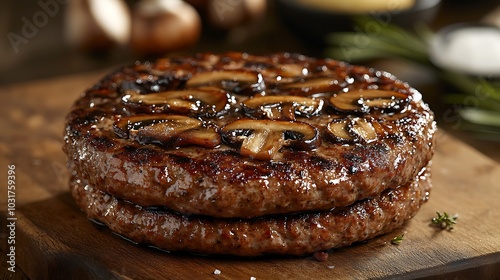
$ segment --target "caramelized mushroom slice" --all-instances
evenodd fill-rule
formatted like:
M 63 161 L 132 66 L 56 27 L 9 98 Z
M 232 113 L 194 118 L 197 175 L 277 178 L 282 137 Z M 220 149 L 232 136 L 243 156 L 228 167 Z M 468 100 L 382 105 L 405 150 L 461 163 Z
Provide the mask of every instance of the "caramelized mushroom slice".
M 305 123 L 273 120 L 262 120 L 240 119 L 226 125 L 222 130 L 224 140 L 230 144 L 241 144 L 240 150 L 240 154 L 261 160 L 272 160 L 283 146 L 292 147 L 301 150 L 311 150 L 317 147 L 319 140 L 317 130 L 313 127 Z
M 337 119 L 329 123 L 326 128 L 326 134 L 329 139 L 334 142 L 343 143 L 354 143 L 358 142 L 369 143 L 374 141 L 378 139 L 378 135 L 376 125 L 378 128 L 378 123 L 363 118 L 356 117 L 352 118 Z
M 211 148 L 215 147 L 220 144 L 221 140 L 220 135 L 214 127 L 203 127 L 202 122 L 197 119 L 179 115 L 166 115 L 161 114 L 157 115 L 140 115 L 122 118 L 114 123 L 114 131 L 119 137 L 126 138 L 132 138 L 142 144 L 146 144 L 153 143 L 168 146 L 172 145 L 177 146 L 196 145 Z
M 348 130 L 348 121 L 345 120 L 347 119 L 336 119 L 328 124 L 326 128 L 326 138 L 331 140 L 332 142 L 345 143 L 351 143 L 355 142 L 355 138 Z
M 113 125 L 113 129 L 116 135 L 122 138 L 136 137 L 139 129 L 146 126 L 156 124 L 165 121 L 165 118 L 169 115 L 135 115 L 137 116 L 124 117 L 117 120 Z
M 181 146 L 193 145 L 202 146 L 208 148 L 213 148 L 221 144 L 221 138 L 218 130 L 214 127 L 200 128 L 188 130 L 184 132 L 179 135 L 176 141 L 176 145 Z
M 339 84 L 338 80 L 332 77 L 323 77 L 319 78 L 314 78 L 286 84 L 283 84 L 281 87 L 282 90 L 286 90 L 296 95 L 305 95 L 309 96 L 314 94 L 328 92 L 336 92 L 340 91 L 343 87 Z
M 260 73 L 256 72 L 244 71 L 228 70 L 226 71 L 219 71 L 203 72 L 195 74 L 188 81 L 186 85 L 188 87 L 197 87 L 205 85 L 214 86 L 219 86 L 223 89 L 231 92 L 237 94 L 251 95 L 265 91 L 265 85 L 263 77 Z
M 307 75 L 309 71 L 307 68 L 302 65 L 298 64 L 281 64 L 278 68 L 278 72 L 280 76 L 287 77 L 295 77 Z
M 377 140 L 377 133 L 372 123 L 363 118 L 353 118 L 349 124 L 348 129 L 356 138 L 361 139 L 365 142 L 368 143 L 372 142 L 376 140 Z
M 411 96 L 401 93 L 393 91 L 377 90 L 361 90 L 359 91 L 351 91 L 339 93 L 329 98 L 329 100 L 332 106 L 338 111 L 345 113 L 361 113 L 368 114 L 374 110 L 379 111 L 382 113 L 387 113 L 400 112 L 404 110 L 411 100 Z
M 183 90 L 184 91 L 169 91 L 147 94 L 139 94 L 135 92 L 129 91 L 127 95 L 122 99 L 125 103 L 138 105 L 155 106 L 164 106 L 164 110 L 169 112 L 213 116 L 225 110 L 228 105 L 228 98 L 226 93 L 222 90 L 213 88 L 203 87 L 203 88 Z
M 270 119 L 274 119 L 295 120 L 296 115 L 307 117 L 317 114 L 320 112 L 323 106 L 323 100 L 296 96 L 258 96 L 245 100 L 242 104 L 243 110 L 249 115 L 256 117 L 266 117 Z

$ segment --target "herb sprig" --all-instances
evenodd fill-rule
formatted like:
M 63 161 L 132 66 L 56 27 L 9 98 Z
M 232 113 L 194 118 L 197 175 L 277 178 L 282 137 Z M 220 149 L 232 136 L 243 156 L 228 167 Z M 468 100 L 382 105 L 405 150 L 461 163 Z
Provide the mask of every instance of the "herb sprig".
M 394 57 L 409 60 L 419 64 L 427 66 L 435 71 L 440 78 L 462 93 L 450 93 L 445 96 L 444 101 L 453 105 L 453 109 L 457 112 L 463 121 L 456 124 L 458 128 L 475 132 L 478 137 L 493 140 L 500 140 L 500 83 L 480 77 L 475 77 L 437 67 L 430 61 L 429 48 L 429 42 L 434 34 L 428 27 L 421 25 L 415 27 L 415 32 L 411 32 L 397 26 L 369 17 L 360 17 L 355 19 L 355 32 L 342 32 L 334 33 L 327 37 L 327 41 L 333 45 L 325 51 L 327 55 L 335 58 L 352 62 L 381 58 Z
M 445 230 L 451 231 L 454 227 L 454 226 L 457 222 L 458 215 L 456 214 L 452 216 L 451 216 L 446 212 L 441 213 L 436 211 L 437 217 L 433 217 L 431 221 L 432 224 L 438 226 L 440 229 Z
M 404 232 L 403 234 L 396 236 L 391 240 L 391 244 L 397 245 L 401 244 L 404 238 Z

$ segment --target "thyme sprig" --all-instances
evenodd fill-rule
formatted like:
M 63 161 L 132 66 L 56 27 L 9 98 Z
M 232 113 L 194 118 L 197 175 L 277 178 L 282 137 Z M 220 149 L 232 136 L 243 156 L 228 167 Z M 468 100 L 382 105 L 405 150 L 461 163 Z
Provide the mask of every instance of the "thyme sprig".
M 440 229 L 445 230 L 451 231 L 454 227 L 454 226 L 457 222 L 458 215 L 456 214 L 452 216 L 451 216 L 446 212 L 441 213 L 436 211 L 437 217 L 433 217 L 431 221 L 432 224 L 438 226 Z
M 404 238 L 404 232 L 403 234 L 396 236 L 391 240 L 391 244 L 397 245 L 401 244 Z

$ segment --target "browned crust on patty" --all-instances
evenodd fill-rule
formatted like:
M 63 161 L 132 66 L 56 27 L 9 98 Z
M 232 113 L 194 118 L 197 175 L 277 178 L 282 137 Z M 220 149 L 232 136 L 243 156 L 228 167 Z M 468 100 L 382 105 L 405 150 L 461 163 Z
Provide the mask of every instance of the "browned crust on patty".
M 118 197 L 143 206 L 163 206 L 185 214 L 201 214 L 216 217 L 257 217 L 262 215 L 324 210 L 350 205 L 356 201 L 376 196 L 383 191 L 409 182 L 430 160 L 434 151 L 434 135 L 436 128 L 431 110 L 421 101 L 418 92 L 388 73 L 327 59 L 314 59 L 298 55 L 282 54 L 271 56 L 256 56 L 232 53 L 220 55 L 203 54 L 190 58 L 165 59 L 150 63 L 139 63 L 111 74 L 87 91 L 75 104 L 67 118 L 65 151 L 75 172 L 92 186 Z M 133 140 L 120 138 L 113 132 L 112 125 L 117 118 L 144 113 L 144 109 L 123 105 L 124 89 L 140 80 L 140 88 L 167 90 L 181 88 L 192 73 L 236 68 L 240 70 L 262 73 L 266 86 L 266 95 L 304 94 L 295 90 L 284 91 L 277 82 L 273 83 L 275 73 L 286 74 L 280 65 L 297 65 L 308 70 L 309 76 L 331 77 L 339 81 L 324 98 L 327 102 L 330 95 L 347 90 L 370 89 L 391 90 L 412 97 L 408 106 L 402 113 L 388 114 L 369 114 L 386 134 L 375 142 L 347 144 L 334 143 L 325 138 L 325 127 L 333 120 L 350 115 L 337 112 L 332 113 L 326 105 L 319 116 L 298 117 L 297 121 L 313 125 L 320 133 L 321 145 L 312 151 L 300 151 L 287 147 L 281 149 L 276 159 L 269 161 L 240 156 L 236 147 L 223 143 L 214 149 L 195 146 L 169 148 L 152 144 L 142 145 Z M 250 117 L 242 113 L 240 102 L 249 96 L 230 93 L 236 100 L 224 115 L 201 118 L 220 128 L 232 120 Z M 306 77 L 292 73 L 292 79 Z M 172 72 L 182 77 L 172 78 Z
M 134 241 L 153 245 L 169 251 L 186 251 L 211 254 L 227 254 L 245 256 L 253 256 L 267 254 L 301 255 L 349 245 L 355 242 L 363 241 L 391 231 L 400 226 L 415 214 L 423 202 L 427 200 L 431 186 L 428 169 L 424 168 L 412 182 L 398 188 L 386 190 L 379 196 L 354 203 L 353 205 L 324 212 L 306 213 L 282 216 L 281 215 L 247 219 L 231 219 L 194 216 L 187 216 L 168 211 L 152 211 L 140 206 L 118 199 L 91 186 L 74 175 L 71 184 L 73 196 L 79 206 L 87 213 L 88 217 L 102 222 L 112 230 Z

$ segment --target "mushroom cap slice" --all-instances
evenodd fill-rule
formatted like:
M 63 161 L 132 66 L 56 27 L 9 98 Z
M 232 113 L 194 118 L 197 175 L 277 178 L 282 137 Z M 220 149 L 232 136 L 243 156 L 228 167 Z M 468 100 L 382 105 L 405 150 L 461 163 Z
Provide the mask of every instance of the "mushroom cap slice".
M 165 119 L 169 115 L 163 115 L 157 114 L 159 115 L 138 115 L 120 118 L 115 122 L 113 126 L 113 130 L 118 137 L 125 138 L 129 138 L 129 136 L 136 136 L 139 129 L 146 126 L 151 125 L 165 121 Z
M 326 131 L 325 135 L 328 140 L 329 138 L 332 142 L 343 143 L 351 143 L 355 142 L 355 138 L 348 130 L 348 122 L 344 119 L 336 119 L 328 124 L 326 127 Z
M 323 77 L 319 78 L 312 78 L 297 82 L 287 84 L 282 87 L 286 88 L 316 88 L 327 87 L 338 83 L 337 79 L 336 79 L 332 77 Z
M 240 150 L 240 154 L 261 160 L 271 160 L 275 158 L 279 150 L 284 146 L 294 148 L 300 150 L 311 150 L 317 147 L 319 143 L 319 139 L 317 129 L 305 123 L 275 120 L 263 120 L 241 119 L 230 123 L 222 128 L 223 139 L 229 144 L 241 144 Z
M 291 83 L 281 85 L 280 87 L 281 91 L 286 92 L 290 94 L 304 96 L 310 96 L 315 94 L 336 92 L 341 91 L 342 87 L 337 79 L 333 77 L 322 77 L 318 78 L 311 78 Z
M 139 115 L 122 118 L 115 123 L 114 130 L 117 135 L 123 138 L 133 138 L 141 144 L 150 144 L 148 143 L 160 144 L 164 146 L 177 146 L 196 145 L 211 148 L 218 146 L 221 141 L 220 135 L 215 127 L 204 127 L 200 120 L 180 115 L 171 115 L 160 114 L 156 115 Z
M 375 111 L 379 111 L 382 113 L 391 113 L 404 111 L 411 100 L 411 96 L 406 94 L 394 91 L 378 90 L 361 90 L 355 91 L 342 92 L 332 96 L 329 100 L 331 105 L 339 112 L 348 113 L 360 113 L 367 114 Z
M 250 98 L 246 100 L 241 104 L 246 114 L 257 117 L 262 117 L 264 116 L 270 119 L 276 119 L 295 120 L 295 116 L 298 115 L 308 117 L 318 114 L 323 107 L 323 100 L 319 99 L 296 96 L 255 96 L 257 97 Z
M 199 128 L 187 130 L 180 134 L 179 134 L 175 143 L 179 146 L 184 146 L 193 145 L 200 146 L 208 148 L 215 148 L 221 144 L 221 137 L 216 127 L 203 127 Z
M 329 123 L 326 127 L 326 137 L 333 142 L 342 143 L 346 144 L 349 143 L 369 143 L 374 141 L 378 139 L 383 132 L 379 124 L 371 119 L 362 118 L 356 117 L 352 118 L 350 117 L 346 117 L 348 118 L 336 119 Z
M 210 86 L 219 86 L 223 89 L 236 94 L 253 95 L 253 94 L 260 93 L 265 90 L 265 83 L 262 74 L 256 72 L 232 70 L 226 70 L 224 71 L 213 71 L 196 73 L 187 81 L 186 86 L 191 88 L 209 85 Z
M 122 99 L 125 103 L 138 105 L 153 106 L 164 106 L 164 111 L 176 113 L 190 113 L 196 115 L 202 115 L 213 116 L 225 110 L 228 105 L 228 97 L 225 91 L 210 87 L 203 87 L 203 88 L 174 91 L 166 91 L 157 93 L 145 94 L 140 94 L 131 91 Z

